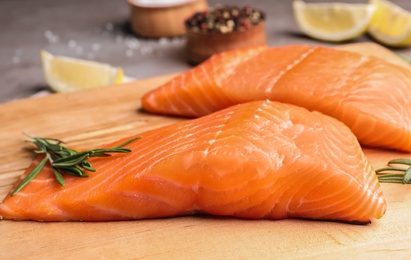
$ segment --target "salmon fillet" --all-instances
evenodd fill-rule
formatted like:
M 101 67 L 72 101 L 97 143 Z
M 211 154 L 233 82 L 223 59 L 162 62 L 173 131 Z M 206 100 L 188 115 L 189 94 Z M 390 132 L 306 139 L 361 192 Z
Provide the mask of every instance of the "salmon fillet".
M 133 150 L 128 154 L 114 155 L 109 158 L 89 158 L 97 172 L 89 172 L 90 178 L 79 178 L 66 175 L 66 187 L 59 186 L 49 165 L 31 182 L 14 196 L 8 195 L 0 205 L 0 215 L 7 219 L 49 221 L 102 221 L 168 217 L 198 213 L 252 219 L 272 219 L 299 218 L 329 220 L 358 223 L 368 223 L 375 218 L 382 217 L 387 207 L 375 173 L 364 155 L 356 138 L 346 126 L 337 120 L 317 112 L 311 112 L 301 107 L 269 101 L 256 101 L 237 105 L 197 119 L 183 121 L 139 134 L 142 138 L 126 146 Z M 37 159 L 26 172 L 30 171 L 41 160 Z M 105 147 L 119 145 L 129 137 Z
M 245 50 L 235 50 L 216 55 L 202 64 L 176 77 L 165 84 L 143 96 L 142 105 L 145 110 L 153 113 L 191 117 L 199 117 L 238 103 L 269 99 L 292 104 L 321 112 L 342 121 L 352 130 L 362 145 L 373 147 L 381 147 L 406 151 L 411 151 L 411 103 L 409 99 L 411 91 L 411 71 L 407 69 L 374 57 L 360 55 L 356 53 L 324 47 L 314 47 L 299 45 L 281 47 L 267 48 L 245 61 L 237 59 Z M 228 71 L 214 65 L 223 60 L 227 60 L 236 59 L 236 65 Z M 211 83 L 203 78 L 220 78 Z

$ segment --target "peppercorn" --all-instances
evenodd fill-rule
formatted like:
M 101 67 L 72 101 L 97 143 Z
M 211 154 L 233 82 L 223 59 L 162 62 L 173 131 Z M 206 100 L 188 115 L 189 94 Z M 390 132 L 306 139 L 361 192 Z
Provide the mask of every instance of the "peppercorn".
M 241 8 L 233 6 L 227 6 L 217 5 L 213 8 L 211 8 L 208 11 L 198 12 L 194 14 L 185 21 L 185 25 L 188 30 L 194 32 L 211 32 L 228 33 L 238 31 L 243 31 L 253 26 L 257 25 L 261 22 L 265 20 L 265 14 L 261 11 L 257 10 L 250 6 L 246 6 Z

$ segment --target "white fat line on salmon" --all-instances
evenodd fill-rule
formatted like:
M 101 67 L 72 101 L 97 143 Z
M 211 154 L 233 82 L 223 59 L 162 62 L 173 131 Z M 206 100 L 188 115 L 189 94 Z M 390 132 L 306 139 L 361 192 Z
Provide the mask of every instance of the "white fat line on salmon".
M 187 144 L 189 143 L 189 138 L 185 142 L 181 142 L 180 138 L 177 138 L 178 133 L 184 129 L 177 129 L 172 135 L 159 137 L 159 140 L 164 140 L 164 143 L 162 145 L 158 145 L 159 142 L 152 143 L 147 141 L 147 139 L 142 138 L 139 148 L 138 152 L 139 156 L 134 160 L 141 160 L 144 162 L 138 166 L 141 167 L 151 168 L 162 160 L 161 158 L 165 159 L 170 157 L 175 154 L 171 154 L 167 155 L 167 149 L 164 148 L 168 146 L 174 147 L 170 150 L 177 152 L 188 148 Z M 197 136 L 191 133 L 197 128 L 201 128 L 201 126 L 191 125 L 191 124 L 187 127 L 187 125 L 183 127 L 188 129 L 192 132 L 187 132 L 189 136 Z M 121 166 L 124 168 L 131 167 L 134 161 L 128 160 Z M 224 124 L 223 122 L 219 128 L 221 128 Z M 134 170 L 133 168 L 129 170 Z
M 274 85 L 279 81 L 281 77 L 285 75 L 286 73 L 294 68 L 304 60 L 318 48 L 312 48 L 310 49 L 304 53 L 297 59 L 291 64 L 290 64 L 283 70 L 278 73 L 277 77 L 271 79 L 269 83 L 265 89 L 265 94 L 270 94 L 272 90 Z M 267 74 L 270 75 L 270 73 Z
M 179 98 L 180 99 L 167 99 L 169 107 L 170 107 L 171 111 L 175 111 L 177 114 L 179 110 L 179 106 L 182 106 L 192 114 L 196 114 L 196 110 L 190 105 L 190 99 L 186 100 Z M 177 93 L 180 85 L 184 85 L 185 80 L 187 76 L 183 75 L 181 84 L 177 83 L 173 83 L 171 86 L 170 93 Z M 186 88 L 179 89 L 185 92 L 186 95 L 195 99 L 195 97 L 192 97 L 190 91 Z M 163 87 L 162 91 L 165 98 L 168 94 L 167 89 Z M 195 71 L 191 72 L 192 76 L 191 78 L 195 79 L 194 72 Z M 201 107 L 202 111 L 206 111 L 207 109 L 203 106 Z M 175 106 L 173 100 L 177 102 Z M 201 102 L 197 103 L 200 104 Z
M 254 118 L 259 119 L 260 117 L 257 113 L 263 112 L 262 111 L 261 107 L 260 109 L 259 107 L 256 111 L 255 115 L 254 113 Z M 266 105 L 265 102 L 264 105 Z
M 192 77 L 195 82 L 198 89 L 202 93 L 202 97 L 206 100 L 208 104 L 212 104 L 211 108 L 212 107 L 218 107 L 218 100 L 216 100 L 208 95 L 206 94 L 208 93 L 205 88 L 201 88 L 202 84 L 195 75 L 195 73 L 192 73 Z M 211 81 L 209 74 L 205 68 L 206 67 L 200 66 L 199 69 L 201 69 L 202 75 L 207 78 L 207 81 Z M 205 111 L 209 113 L 210 112 L 207 106 L 202 102 L 198 102 L 197 105 L 201 107 L 201 111 Z M 189 95 L 191 94 L 187 92 L 188 96 Z
M 49 178 L 47 179 L 35 179 L 31 180 L 31 183 L 42 183 L 49 182 L 53 182 L 56 180 L 53 178 Z
M 218 137 L 223 131 L 221 130 L 226 124 L 228 120 L 230 120 L 231 117 L 234 112 L 231 111 L 231 112 L 227 114 L 224 118 L 224 122 L 220 125 L 219 130 L 217 130 L 214 136 L 214 138 L 208 141 L 209 144 L 203 152 L 204 156 L 208 155 L 209 149 L 211 145 L 215 142 Z
M 222 131 L 223 130 L 218 130 L 216 133 L 215 137 L 207 142 L 209 143 L 209 144 L 203 152 L 204 156 L 208 155 L 209 149 L 212 144 L 215 143 L 217 137 Z
M 340 89 L 346 85 L 348 81 L 354 82 L 358 80 L 361 77 L 357 76 L 353 76 L 354 72 L 358 70 L 357 69 L 362 67 L 363 64 L 370 60 L 371 59 L 367 56 L 362 56 L 358 61 L 357 63 L 349 67 L 349 70 L 345 71 L 344 76 L 345 77 L 339 77 L 339 84 L 337 85 L 333 85 L 333 88 L 337 90 Z

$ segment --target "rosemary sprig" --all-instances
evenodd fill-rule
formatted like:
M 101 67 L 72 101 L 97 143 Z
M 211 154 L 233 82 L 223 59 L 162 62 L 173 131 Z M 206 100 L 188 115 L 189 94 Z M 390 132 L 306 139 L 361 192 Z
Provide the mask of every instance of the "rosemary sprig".
M 43 160 L 23 179 L 12 193 L 12 196 L 16 194 L 40 173 L 48 161 L 50 163 L 56 179 L 61 186 L 65 186 L 65 182 L 62 174 L 67 174 L 79 177 L 88 177 L 85 171 L 95 172 L 96 170 L 88 160 L 91 157 L 104 157 L 111 156 L 110 153 L 127 153 L 131 152 L 131 149 L 123 147 L 142 137 L 136 137 L 114 147 L 93 149 L 80 152 L 62 145 L 64 143 L 60 140 L 51 138 L 46 138 L 34 137 L 26 134 L 30 139 L 26 141 L 32 143 L 38 148 L 34 152 L 38 154 L 46 154 Z
M 380 182 L 393 183 L 411 184 L 411 159 L 405 159 L 399 158 L 401 159 L 395 159 L 388 162 L 388 167 L 381 168 L 376 170 L 377 175 Z M 408 167 L 397 167 L 391 166 L 389 165 L 396 164 L 405 165 Z M 399 173 L 394 173 L 396 172 L 401 172 Z
M 398 56 L 407 62 L 411 64 L 411 57 L 408 56 L 400 53 L 396 53 Z

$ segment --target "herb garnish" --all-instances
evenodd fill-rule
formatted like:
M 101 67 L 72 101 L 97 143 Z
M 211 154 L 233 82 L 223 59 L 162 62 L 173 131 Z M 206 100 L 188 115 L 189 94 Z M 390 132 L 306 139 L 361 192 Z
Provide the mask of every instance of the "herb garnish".
M 408 56 L 400 53 L 396 53 L 398 56 L 410 64 L 411 64 L 411 57 Z
M 395 159 L 388 162 L 389 167 L 386 167 L 375 170 L 378 176 L 378 179 L 380 182 L 393 183 L 411 184 L 411 159 Z M 405 165 L 409 166 L 405 168 L 403 167 L 397 167 L 389 166 L 392 164 L 398 164 Z M 394 172 L 401 172 L 399 173 L 392 173 Z
M 399 158 L 401 159 L 395 159 L 388 162 L 389 167 L 386 167 L 375 170 L 378 176 L 378 180 L 381 182 L 390 183 L 394 183 L 411 184 L 411 159 L 405 159 Z M 410 64 L 411 64 L 411 57 L 398 53 L 396 53 L 397 55 Z M 400 164 L 409 166 L 407 168 L 401 167 L 395 167 L 389 166 L 392 164 Z M 392 173 L 394 172 L 401 172 L 399 173 Z
M 37 154 L 46 154 L 43 160 L 23 179 L 12 193 L 12 196 L 19 192 L 24 187 L 39 174 L 49 160 L 57 181 L 61 186 L 65 186 L 64 178 L 62 174 L 67 174 L 79 177 L 88 177 L 84 170 L 92 172 L 96 171 L 88 160 L 89 157 L 104 157 L 111 156 L 110 153 L 127 153 L 131 152 L 131 149 L 123 147 L 134 141 L 142 137 L 135 137 L 115 147 L 94 149 L 83 151 L 79 151 L 60 145 L 65 142 L 57 139 L 35 137 L 25 134 L 32 139 L 26 141 L 36 145 L 38 149 L 33 151 Z

